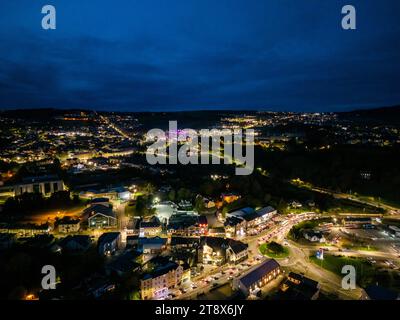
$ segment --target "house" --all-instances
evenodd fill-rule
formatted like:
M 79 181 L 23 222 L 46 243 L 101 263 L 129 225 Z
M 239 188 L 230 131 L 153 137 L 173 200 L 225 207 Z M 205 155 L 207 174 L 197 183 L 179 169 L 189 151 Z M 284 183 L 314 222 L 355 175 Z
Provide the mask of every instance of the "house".
M 98 251 L 100 255 L 110 255 L 112 254 L 120 248 L 121 242 L 121 233 L 119 232 L 106 232 L 108 233 L 104 233 L 99 237 L 98 242 Z
M 27 224 L 17 224 L 13 223 L 9 224 L 8 223 L 1 226 L 0 227 L 0 232 L 10 233 L 14 233 L 22 235 L 26 237 L 43 234 L 47 234 L 51 231 L 51 227 L 48 223 L 40 224 L 41 225 L 29 223 Z
M 82 190 L 80 193 L 86 197 L 97 197 L 101 198 L 118 199 L 125 201 L 129 200 L 131 196 L 131 194 L 126 188 L 119 186 L 112 186 L 109 185 L 105 186 L 98 186 L 92 189 Z
M 213 237 L 200 237 L 200 244 L 198 252 L 198 259 L 200 263 L 216 265 L 220 266 L 226 263 L 230 263 L 235 264 L 247 259 L 248 255 L 248 245 L 239 241 L 227 238 Z
M 213 228 L 209 228 L 207 234 L 212 237 L 225 237 L 226 235 L 225 228 L 223 227 L 215 227 Z
M 138 250 L 143 253 L 146 254 L 158 254 L 162 252 L 166 248 L 167 238 L 163 238 L 156 236 L 158 237 L 147 238 L 143 238 L 139 237 L 138 242 Z
M 64 217 L 64 218 L 58 221 L 57 223 L 58 227 L 58 231 L 61 233 L 70 233 L 79 232 L 80 228 L 80 220 L 78 219 L 72 219 L 68 217 Z
M 182 249 L 189 249 L 196 248 L 198 247 L 200 243 L 200 239 L 197 237 L 186 237 L 176 236 L 172 236 L 170 239 L 170 244 L 171 248 Z
M 239 263 L 247 259 L 248 257 L 248 245 L 242 242 L 233 240 L 229 242 L 229 245 L 227 249 L 227 254 L 228 262 L 235 264 Z
M 197 223 L 196 227 L 198 228 L 198 234 L 202 234 L 203 235 L 207 233 L 208 227 L 208 220 L 206 216 L 204 215 L 200 215 L 198 216 L 197 217 Z
M 71 235 L 64 238 L 57 244 L 64 250 L 64 251 L 76 253 L 86 252 L 90 247 L 91 245 L 91 240 L 89 236 L 85 235 L 77 235 L 71 236 Z
M 164 299 L 168 297 L 170 290 L 187 281 L 190 281 L 190 268 L 186 268 L 182 265 L 177 264 L 176 262 L 170 261 L 165 261 L 162 263 L 157 265 L 148 272 L 144 273 L 140 281 L 140 292 L 142 300 L 155 300 Z
M 266 206 L 268 207 L 259 208 L 261 209 L 256 210 L 257 216 L 258 214 L 258 219 L 260 223 L 267 221 L 268 221 L 274 216 L 277 214 L 277 210 L 274 208 L 270 206 Z
M 277 214 L 277 210 L 272 207 L 268 206 L 257 210 L 252 209 L 254 208 L 247 207 L 227 213 L 227 220 L 226 224 L 227 228 L 230 232 L 234 231 L 237 235 L 243 235 L 244 233 L 248 233 L 261 227 L 267 223 L 273 216 Z M 238 220 L 244 221 L 239 224 Z
M 223 202 L 228 203 L 228 204 L 233 202 L 239 199 L 240 199 L 240 195 L 239 195 L 232 193 L 223 193 L 222 195 L 221 193 L 221 198 Z
M 255 213 L 255 211 L 253 208 L 249 207 L 246 207 L 241 209 L 232 211 L 227 213 L 226 216 L 229 217 L 233 217 L 242 218 L 245 216 L 251 215 Z
M 149 221 L 148 222 L 142 221 L 140 222 L 139 229 L 139 236 L 142 237 L 152 237 L 160 235 L 162 231 L 162 227 L 159 221 L 153 221 Z
M 140 229 L 139 230 L 140 220 L 141 222 L 140 218 L 130 218 L 127 223 L 125 227 L 125 232 L 126 230 L 127 235 L 139 235 Z
M 122 277 L 139 270 L 141 265 L 137 260 L 141 254 L 136 251 L 127 251 L 119 256 L 114 260 L 105 266 L 105 270 L 107 275 L 116 274 L 121 277 Z
M 304 231 L 303 235 L 305 239 L 306 239 L 312 242 L 318 242 L 322 243 L 326 241 L 326 240 L 323 235 L 323 233 L 319 231 L 307 230 L 308 231 Z
M 263 262 L 252 269 L 243 275 L 233 280 L 232 286 L 234 290 L 239 290 L 246 296 L 248 296 L 258 289 L 262 288 L 265 285 L 277 277 L 281 272 L 280 266 L 276 260 L 272 259 L 268 259 Z
M 204 202 L 203 200 L 205 208 L 209 209 L 214 208 L 216 207 L 216 203 L 210 199 L 204 198 Z
M 224 225 L 225 229 L 225 233 L 227 237 L 231 237 L 244 236 L 246 233 L 246 221 L 240 218 L 233 216 L 231 216 L 225 219 Z
M 303 275 L 292 272 L 290 272 L 287 278 L 281 286 L 281 290 L 278 296 L 279 299 L 288 300 L 314 300 L 318 299 L 320 290 L 320 285 L 318 282 L 308 278 Z
M 191 202 L 192 201 L 185 200 L 181 200 L 178 204 L 178 209 L 181 210 L 185 211 L 189 211 L 193 210 L 193 206 Z
M 189 236 L 194 236 L 205 235 L 208 230 L 208 221 L 206 216 L 202 215 L 192 214 L 185 212 L 177 212 L 170 217 L 167 228 L 167 232 L 172 235 Z
M 84 216 L 88 216 L 88 228 L 111 228 L 117 226 L 117 219 L 114 212 L 113 212 L 112 208 L 100 204 L 96 204 L 89 207 L 84 210 L 83 213 Z
M 115 192 L 117 197 L 117 199 L 119 199 L 123 201 L 128 201 L 131 197 L 131 192 L 124 187 L 117 187 L 110 189 L 110 192 Z
M 110 293 L 114 291 L 116 287 L 115 284 L 103 276 L 98 274 L 96 274 L 92 276 L 91 277 L 84 280 L 82 285 L 86 292 L 87 297 L 97 299 L 101 298 L 104 294 Z M 49 290 L 47 291 L 51 291 L 53 290 Z
M 302 206 L 302 205 L 299 201 L 295 200 L 294 199 L 291 203 L 290 201 L 290 206 L 293 208 L 301 208 Z

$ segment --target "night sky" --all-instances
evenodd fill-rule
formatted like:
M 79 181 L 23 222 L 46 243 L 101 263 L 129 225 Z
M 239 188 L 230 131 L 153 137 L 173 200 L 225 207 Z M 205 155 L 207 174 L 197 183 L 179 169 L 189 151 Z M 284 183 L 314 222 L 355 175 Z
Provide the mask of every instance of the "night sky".
M 212 109 L 240 109 L 314 111 L 332 111 L 400 104 L 400 0 L 394 0 L 132 0 L 12 0 L 1 0 L 0 5 L 0 109 L 46 107 L 130 111 L 146 111 Z M 341 8 L 348 3 L 357 8 L 357 31 L 346 31 L 341 28 Z M 41 7 L 47 4 L 53 4 L 57 10 L 57 29 L 46 31 L 41 28 Z

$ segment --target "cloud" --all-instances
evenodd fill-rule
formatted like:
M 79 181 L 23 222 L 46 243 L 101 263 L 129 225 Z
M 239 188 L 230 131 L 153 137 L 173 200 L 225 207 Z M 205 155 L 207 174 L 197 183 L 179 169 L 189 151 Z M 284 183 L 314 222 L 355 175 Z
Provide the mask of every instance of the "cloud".
M 333 110 L 364 106 L 397 104 L 400 100 L 400 94 L 396 82 L 400 69 L 400 30 L 393 13 L 399 7 L 398 2 L 386 0 L 388 7 L 376 12 L 372 1 L 355 1 L 359 8 L 359 28 L 354 32 L 346 32 L 340 29 L 340 2 L 308 1 L 306 5 L 292 1 L 248 2 L 194 3 L 171 1 L 167 7 L 160 2 L 157 8 L 149 7 L 148 2 L 125 2 L 126 12 L 113 7 L 105 11 L 103 1 L 99 0 L 99 5 L 88 13 L 83 8 L 68 19 L 66 15 L 73 7 L 72 2 L 60 2 L 61 25 L 54 34 L 28 29 L 29 22 L 19 23 L 18 15 L 9 8 L 7 22 L 15 25 L 14 32 L 0 34 L 0 108 L 56 107 L 131 110 L 197 109 L 210 108 L 312 110 Z

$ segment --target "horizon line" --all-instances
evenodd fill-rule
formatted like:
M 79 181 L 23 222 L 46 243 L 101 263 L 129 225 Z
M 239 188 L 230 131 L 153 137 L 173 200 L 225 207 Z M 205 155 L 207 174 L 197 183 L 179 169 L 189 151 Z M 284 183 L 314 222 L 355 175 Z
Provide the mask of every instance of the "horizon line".
M 352 108 L 334 111 L 330 110 L 323 111 L 311 110 L 277 110 L 272 107 L 271 109 L 263 108 L 251 108 L 247 109 L 241 108 L 230 108 L 216 107 L 188 109 L 183 108 L 181 109 L 178 108 L 174 109 L 170 108 L 163 110 L 123 110 L 126 108 L 121 108 L 118 110 L 114 110 L 102 108 L 89 108 L 67 107 L 27 107 L 29 108 L 20 107 L 0 108 L 0 113 L 15 111 L 55 110 L 64 111 L 78 111 L 116 113 L 166 113 L 189 112 L 201 112 L 205 111 L 218 112 L 252 112 L 295 113 L 341 113 L 361 111 L 365 110 L 384 109 L 390 109 L 400 107 L 400 103 L 388 106 L 369 106 L 365 105 Z

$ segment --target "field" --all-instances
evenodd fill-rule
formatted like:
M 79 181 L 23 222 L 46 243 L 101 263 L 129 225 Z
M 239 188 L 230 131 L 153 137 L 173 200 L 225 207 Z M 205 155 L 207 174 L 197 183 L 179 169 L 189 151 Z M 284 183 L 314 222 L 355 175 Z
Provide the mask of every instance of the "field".
M 390 288 L 398 286 L 400 280 L 398 275 L 384 270 L 381 270 L 370 264 L 366 259 L 360 258 L 347 257 L 330 255 L 325 255 L 324 260 L 320 260 L 313 256 L 309 258 L 313 263 L 338 275 L 343 276 L 341 272 L 344 265 L 351 265 L 355 267 L 356 271 L 356 280 L 358 285 L 365 288 L 367 286 L 372 284 L 376 284 L 378 278 L 379 280 L 379 284 Z

